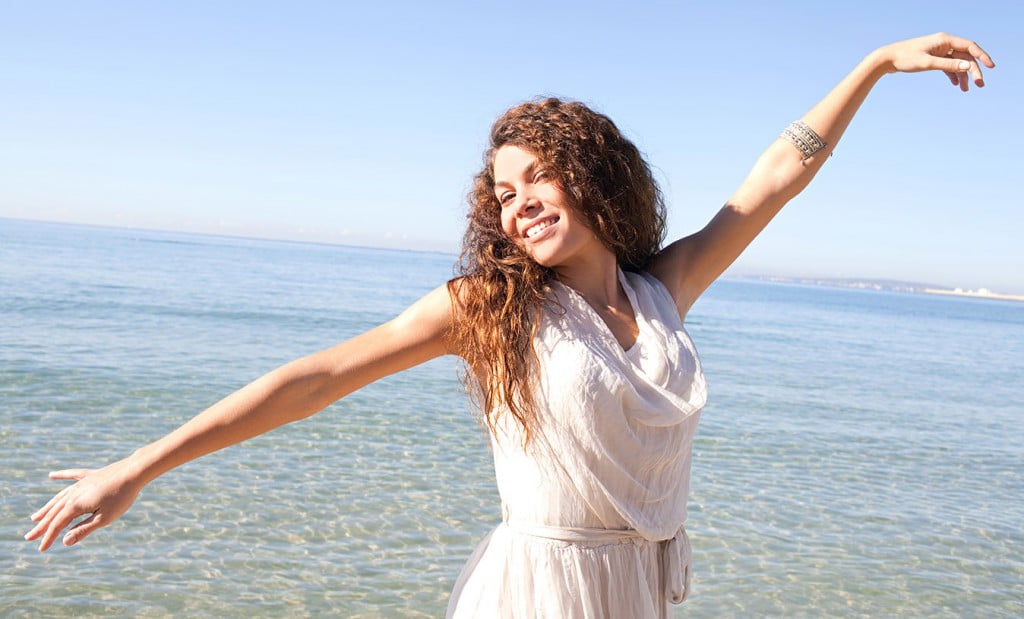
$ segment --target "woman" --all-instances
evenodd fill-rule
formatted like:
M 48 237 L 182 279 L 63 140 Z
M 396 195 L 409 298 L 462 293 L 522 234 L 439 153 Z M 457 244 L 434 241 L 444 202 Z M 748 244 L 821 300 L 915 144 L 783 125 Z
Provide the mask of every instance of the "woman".
M 51 478 L 77 480 L 31 516 L 38 524 L 25 536 L 46 550 L 69 525 L 62 542 L 71 546 L 123 514 L 145 484 L 182 463 L 310 415 L 372 381 L 447 353 L 461 356 L 491 433 L 504 521 L 481 543 L 457 582 L 449 608 L 449 616 L 660 617 L 688 594 L 690 551 L 684 527 L 693 434 L 706 393 L 699 361 L 682 323 L 693 302 L 727 268 L 788 200 L 801 191 L 819 170 L 871 88 L 885 73 L 940 70 L 965 92 L 971 80 L 983 86 L 980 65 L 995 66 L 987 54 L 973 42 L 943 33 L 888 45 L 871 53 L 827 96 L 769 146 L 735 194 L 705 228 L 662 249 L 665 210 L 647 164 L 611 121 L 579 104 L 550 100 L 515 107 L 495 122 L 484 168 L 476 179 L 460 277 L 426 295 L 398 317 L 351 340 L 280 367 L 219 402 L 167 436 L 102 469 L 57 471 Z

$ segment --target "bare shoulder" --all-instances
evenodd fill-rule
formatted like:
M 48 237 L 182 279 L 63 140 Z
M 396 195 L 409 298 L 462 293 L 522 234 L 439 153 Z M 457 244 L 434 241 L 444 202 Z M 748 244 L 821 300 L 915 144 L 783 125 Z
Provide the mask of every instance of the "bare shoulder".
M 370 330 L 308 358 L 310 363 L 335 377 L 331 384 L 330 402 L 376 380 L 450 353 L 450 337 L 452 325 L 452 303 L 446 286 L 442 285 L 426 294 L 394 318 Z
M 681 317 L 685 317 L 687 312 L 702 291 L 696 287 L 690 277 L 692 260 L 697 247 L 697 234 L 677 240 L 666 247 L 651 260 L 646 270 L 663 284 L 667 289 L 675 302 Z
M 429 343 L 436 347 L 438 355 L 450 353 L 450 336 L 455 320 L 455 303 L 453 303 L 453 291 L 458 289 L 453 283 L 447 283 L 433 289 L 410 306 L 388 324 L 392 329 L 415 342 Z

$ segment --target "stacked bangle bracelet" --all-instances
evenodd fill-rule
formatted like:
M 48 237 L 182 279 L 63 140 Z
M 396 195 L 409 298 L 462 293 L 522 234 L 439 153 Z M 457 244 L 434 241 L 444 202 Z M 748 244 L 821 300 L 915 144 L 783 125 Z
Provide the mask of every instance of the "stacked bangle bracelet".
M 795 121 L 788 126 L 783 132 L 781 136 L 793 144 L 803 154 L 803 160 L 806 160 L 819 151 L 825 148 L 827 145 L 816 132 L 801 121 Z

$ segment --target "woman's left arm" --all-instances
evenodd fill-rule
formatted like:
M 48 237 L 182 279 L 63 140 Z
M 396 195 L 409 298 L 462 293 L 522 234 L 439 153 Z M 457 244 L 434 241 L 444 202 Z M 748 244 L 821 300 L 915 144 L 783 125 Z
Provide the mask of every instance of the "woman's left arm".
M 967 92 L 971 79 L 979 87 L 984 86 L 980 64 L 993 69 L 994 64 L 988 54 L 972 41 L 942 33 L 887 45 L 872 52 L 823 99 L 798 121 L 817 135 L 809 135 L 794 123 L 786 133 L 774 141 L 760 157 L 745 180 L 724 206 L 703 229 L 668 246 L 654 260 L 648 269 L 671 290 L 682 316 L 709 285 L 723 273 L 784 205 L 806 187 L 822 166 L 869 92 L 881 77 L 888 73 L 938 70 L 946 73 L 953 85 Z M 814 142 L 817 137 L 824 145 Z

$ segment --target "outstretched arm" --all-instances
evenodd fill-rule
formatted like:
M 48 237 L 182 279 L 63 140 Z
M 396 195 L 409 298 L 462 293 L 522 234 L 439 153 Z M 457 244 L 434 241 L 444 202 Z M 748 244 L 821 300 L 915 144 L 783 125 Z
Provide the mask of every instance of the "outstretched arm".
M 204 455 L 266 432 L 277 427 L 312 415 L 338 399 L 376 380 L 449 352 L 448 335 L 452 318 L 452 306 L 447 288 L 443 286 L 425 296 L 395 319 L 341 344 L 287 364 L 263 376 L 212 406 L 166 436 L 138 450 L 129 457 L 97 470 L 72 469 L 50 473 L 53 479 L 76 479 L 76 483 L 64 489 L 33 515 L 36 526 L 24 537 L 28 540 L 40 539 L 40 551 L 48 549 L 59 534 L 80 516 L 91 515 L 70 529 L 63 539 L 64 545 L 73 545 L 95 530 L 113 522 L 129 508 L 140 490 L 153 479 L 173 468 Z
M 872 52 L 823 99 L 801 118 L 802 122 L 816 133 L 827 145 L 808 158 L 789 140 L 780 136 L 763 153 L 737 191 L 703 229 L 668 246 L 653 262 L 649 270 L 665 284 L 673 295 L 682 316 L 709 285 L 723 273 L 784 205 L 806 187 L 820 169 L 870 91 L 880 78 L 888 73 L 938 70 L 946 73 L 953 85 L 967 92 L 971 79 L 979 87 L 984 85 L 979 63 L 991 69 L 995 63 L 974 41 L 940 33 L 887 45 Z

